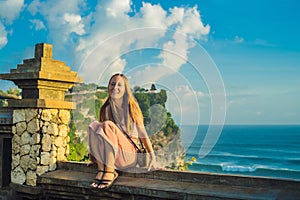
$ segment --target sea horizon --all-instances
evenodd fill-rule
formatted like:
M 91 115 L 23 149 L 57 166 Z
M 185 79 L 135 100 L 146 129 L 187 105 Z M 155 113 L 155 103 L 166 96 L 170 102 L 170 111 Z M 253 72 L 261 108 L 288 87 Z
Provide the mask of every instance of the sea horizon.
M 251 125 L 248 124 L 244 125 L 239 124 L 231 125 L 226 124 L 223 129 L 215 144 L 207 155 L 203 157 L 199 157 L 199 152 L 208 127 L 208 125 L 187 125 L 181 126 L 182 132 L 182 141 L 183 145 L 186 149 L 186 155 L 185 159 L 195 157 L 196 161 L 188 167 L 190 171 L 203 172 L 210 172 L 226 174 L 234 174 L 252 176 L 262 176 L 274 178 L 285 178 L 289 179 L 300 180 L 300 144 L 297 143 L 300 141 L 300 125 L 296 124 L 274 125 L 267 124 Z

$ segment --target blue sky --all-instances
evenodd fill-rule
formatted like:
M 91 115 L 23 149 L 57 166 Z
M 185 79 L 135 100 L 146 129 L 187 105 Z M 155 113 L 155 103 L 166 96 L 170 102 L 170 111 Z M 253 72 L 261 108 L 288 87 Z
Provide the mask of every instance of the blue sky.
M 177 123 L 184 124 L 207 123 L 214 121 L 219 123 L 223 121 L 227 124 L 300 124 L 300 78 L 300 28 L 299 24 L 300 14 L 300 3 L 296 0 L 255 0 L 251 1 L 231 0 L 206 0 L 198 1 L 175 0 L 154 1 L 104 0 L 98 1 L 78 0 L 70 1 L 58 0 L 44 1 L 0 0 L 0 73 L 7 73 L 24 59 L 33 57 L 34 45 L 41 42 L 53 44 L 53 58 L 64 61 L 82 76 L 86 82 L 95 82 L 105 85 L 110 75 L 115 72 L 123 72 L 129 76 L 132 86 L 137 85 L 148 87 L 153 83 L 168 91 L 169 96 L 168 107 Z M 5 90 L 12 85 L 9 81 L 0 81 L 0 89 Z

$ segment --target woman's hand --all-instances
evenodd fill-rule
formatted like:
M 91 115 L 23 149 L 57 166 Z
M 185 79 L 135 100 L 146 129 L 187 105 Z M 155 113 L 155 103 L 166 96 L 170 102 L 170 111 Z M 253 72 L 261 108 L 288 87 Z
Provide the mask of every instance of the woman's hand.
M 154 152 L 153 152 L 151 153 L 150 154 L 150 162 L 148 167 L 148 171 L 153 170 L 157 170 L 162 169 L 162 168 L 158 166 L 156 162 L 156 158 Z

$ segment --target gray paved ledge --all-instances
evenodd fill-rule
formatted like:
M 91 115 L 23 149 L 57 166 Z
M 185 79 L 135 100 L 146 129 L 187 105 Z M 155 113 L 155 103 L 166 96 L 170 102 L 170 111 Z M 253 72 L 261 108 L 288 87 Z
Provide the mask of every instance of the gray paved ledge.
M 264 178 L 223 175 L 217 174 L 170 171 L 157 171 L 146 173 L 137 173 L 125 172 L 121 173 L 118 179 L 110 189 L 104 192 L 90 189 L 89 186 L 97 171 L 95 167 L 86 167 L 86 164 L 80 163 L 72 163 L 68 162 L 58 164 L 58 170 L 44 174 L 38 180 L 39 187 L 43 188 L 43 192 L 46 199 L 101 199 L 130 199 L 300 199 L 300 182 L 291 180 L 284 180 Z

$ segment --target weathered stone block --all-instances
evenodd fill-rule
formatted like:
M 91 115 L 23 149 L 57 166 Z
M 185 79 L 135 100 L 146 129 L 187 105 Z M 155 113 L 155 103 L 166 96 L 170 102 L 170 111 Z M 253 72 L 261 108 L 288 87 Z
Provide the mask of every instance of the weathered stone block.
M 58 148 L 54 145 L 52 145 L 51 151 L 57 151 Z
M 43 127 L 42 131 L 45 135 L 46 134 L 57 136 L 59 132 L 58 125 L 54 123 L 50 123 L 47 127 L 45 126 Z
M 57 151 L 57 161 L 66 161 L 65 150 L 65 148 L 61 147 L 59 147 Z
M 22 145 L 29 144 L 31 140 L 31 136 L 26 130 L 21 136 L 20 145 Z
M 16 124 L 16 133 L 19 135 L 23 134 L 26 129 L 27 129 L 27 126 L 26 122 L 20 122 Z
M 55 146 L 59 147 L 63 147 L 64 145 L 64 138 L 62 137 L 55 137 L 54 142 Z
M 63 137 L 63 147 L 69 146 L 68 145 L 68 138 L 70 137 Z
M 11 163 L 12 170 L 16 168 L 18 165 L 19 167 L 20 161 L 20 154 L 13 154 L 12 157 L 12 165 Z
M 49 171 L 54 171 L 56 169 L 57 165 L 56 166 L 57 159 L 55 157 L 51 157 L 50 160 L 49 167 Z
M 26 176 L 22 168 L 20 166 L 16 168 L 11 172 L 11 179 L 12 183 L 22 184 L 25 183 L 26 177 Z
M 58 109 L 49 109 L 51 114 L 52 118 L 57 116 L 57 115 L 59 111 Z
M 33 134 L 39 131 L 39 120 L 35 118 L 30 121 L 29 122 L 27 127 L 27 131 L 32 134 Z
M 36 134 L 33 134 L 30 141 L 30 145 L 32 145 L 39 144 L 41 139 L 41 137 L 39 133 L 34 133 Z
M 13 142 L 12 145 L 12 153 L 15 154 L 19 153 L 20 152 L 20 148 L 21 148 L 19 143 Z
M 41 145 L 32 145 L 30 151 L 29 155 L 30 155 L 31 158 L 37 158 L 39 155 L 39 153 Z
M 60 110 L 59 113 L 59 117 L 62 123 L 64 124 L 68 124 L 70 120 L 70 111 L 68 110 Z
M 48 122 L 49 121 L 51 120 L 51 113 L 50 109 L 46 109 L 42 110 L 42 112 L 41 119 Z
M 29 159 L 28 166 L 29 164 L 28 168 L 32 170 L 36 170 L 37 166 L 37 163 L 35 158 L 30 157 Z
M 48 172 L 49 166 L 37 166 L 36 174 L 39 176 L 47 172 Z
M 21 146 L 20 151 L 20 156 L 21 156 L 29 154 L 31 148 L 32 147 L 28 144 Z
M 44 134 L 42 140 L 42 150 L 48 152 L 51 150 L 52 140 L 51 136 L 47 134 Z
M 25 109 L 25 118 L 26 122 L 28 122 L 32 120 L 34 117 L 35 119 L 38 114 L 38 109 Z
M 12 134 L 16 134 L 16 126 L 12 126 Z
M 39 43 L 41 44 L 36 44 L 35 49 L 35 57 L 36 59 L 41 58 L 52 58 L 52 46 L 51 44 Z
M 41 159 L 40 164 L 43 165 L 49 165 L 50 161 L 50 153 L 48 152 L 42 152 L 41 155 Z
M 66 137 L 68 134 L 69 129 L 67 125 L 63 124 L 64 125 L 60 125 L 58 126 L 59 134 L 57 135 L 64 137 Z
M 26 175 L 26 185 L 35 186 L 36 186 L 37 176 L 35 172 L 33 171 L 31 171 L 29 170 Z
M 43 124 L 44 125 L 42 126 L 47 128 L 50 124 L 50 122 L 46 121 L 48 122 L 44 122 Z
M 15 143 L 15 145 L 20 145 L 21 139 L 22 138 L 18 135 L 14 135 L 12 138 L 12 143 Z
M 13 114 L 13 122 L 14 124 L 17 123 L 24 121 L 25 121 L 25 110 L 23 109 L 14 109 Z
M 68 144 L 66 147 L 66 150 L 65 155 L 68 157 L 70 153 L 70 149 Z
M 30 159 L 29 155 L 23 155 L 25 156 L 21 156 L 20 161 L 20 166 L 24 171 L 25 173 L 28 169 L 29 165 L 29 157 Z

